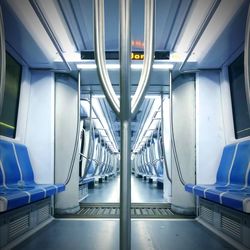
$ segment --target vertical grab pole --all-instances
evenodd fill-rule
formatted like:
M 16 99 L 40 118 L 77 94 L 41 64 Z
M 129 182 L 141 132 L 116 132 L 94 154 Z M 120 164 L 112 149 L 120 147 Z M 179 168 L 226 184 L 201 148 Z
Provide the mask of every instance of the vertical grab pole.
M 131 151 L 130 153 L 131 145 L 130 139 L 131 135 L 131 109 L 130 76 L 130 67 L 131 61 L 130 57 L 131 51 L 131 44 L 130 21 L 130 16 L 131 0 L 120 0 L 120 113 L 121 135 L 121 165 L 120 188 L 120 250 L 131 250 L 131 213 L 130 215 L 131 202 Z

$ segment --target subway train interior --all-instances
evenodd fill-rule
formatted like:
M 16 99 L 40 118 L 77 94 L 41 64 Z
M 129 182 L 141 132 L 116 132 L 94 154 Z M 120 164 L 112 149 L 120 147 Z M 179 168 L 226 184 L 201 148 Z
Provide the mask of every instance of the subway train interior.
M 109 250 L 170 249 L 250 249 L 250 52 L 250 0 L 22 0 L 0 0 L 0 245 L 0 249 L 88 249 Z

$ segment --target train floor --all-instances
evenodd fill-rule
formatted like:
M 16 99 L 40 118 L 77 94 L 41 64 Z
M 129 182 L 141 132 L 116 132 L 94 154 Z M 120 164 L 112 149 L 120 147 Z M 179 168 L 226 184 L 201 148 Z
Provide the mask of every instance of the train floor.
M 131 177 L 131 199 L 132 203 L 163 203 L 164 201 L 163 194 L 163 190 L 156 187 L 156 184 L 151 184 L 145 181 L 140 178 L 136 178 L 133 174 Z M 120 179 L 118 175 L 117 177 L 113 178 L 106 182 L 96 184 L 94 189 L 88 189 L 88 197 L 81 202 L 84 203 L 119 203 Z
M 60 219 L 56 219 L 48 225 L 20 244 L 13 249 L 18 250 L 50 250 L 59 249 L 63 250 L 72 249 L 76 250 L 80 249 L 89 250 L 119 250 L 119 220 L 115 219 L 98 220 Z M 131 249 L 134 250 L 183 250 L 197 250 L 201 249 L 205 250 L 218 249 L 236 249 L 225 241 L 194 220 L 189 219 L 183 220 L 146 220 L 139 219 L 131 221 Z
M 57 218 L 14 248 L 16 250 L 50 250 L 59 249 L 63 250 L 72 249 L 76 250 L 80 249 L 89 250 L 119 250 L 119 219 L 115 218 L 86 218 Z M 143 218 L 135 219 L 131 219 L 131 249 L 134 250 L 170 250 L 217 249 L 235 249 L 235 248 L 202 225 L 194 219 L 187 218 L 155 219 L 149 219 Z M 131 180 L 132 193 L 132 202 L 140 203 L 141 202 L 156 202 L 160 207 L 163 202 L 163 191 L 159 189 L 155 186 L 133 176 Z M 95 202 L 114 203 L 119 202 L 119 176 L 105 183 L 98 184 L 94 189 L 90 189 L 89 196 L 83 201 L 86 205 Z

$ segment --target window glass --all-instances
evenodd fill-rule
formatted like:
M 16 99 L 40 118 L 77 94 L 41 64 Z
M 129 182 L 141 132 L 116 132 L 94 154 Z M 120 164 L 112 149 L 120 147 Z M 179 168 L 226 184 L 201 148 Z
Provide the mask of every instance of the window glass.
M 241 138 L 248 136 L 250 136 L 250 118 L 248 112 L 246 96 L 245 84 L 244 73 L 244 54 L 242 53 L 229 67 L 230 88 L 231 92 L 233 111 L 234 121 L 235 135 L 236 139 Z
M 0 134 L 8 137 L 15 138 L 18 107 L 19 99 L 20 88 L 21 74 L 21 65 L 16 62 L 10 55 L 6 53 L 6 79 L 4 96 L 2 113 L 0 117 Z

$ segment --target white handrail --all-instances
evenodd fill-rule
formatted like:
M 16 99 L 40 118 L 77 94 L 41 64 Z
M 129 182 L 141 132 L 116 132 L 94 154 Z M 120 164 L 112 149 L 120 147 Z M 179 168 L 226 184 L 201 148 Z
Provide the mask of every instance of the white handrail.
M 104 0 L 95 0 L 94 3 L 94 37 L 95 55 L 95 59 L 100 80 L 103 90 L 108 101 L 111 107 L 117 115 L 119 115 L 120 109 L 119 100 L 112 86 L 108 73 L 105 61 L 105 31 L 104 27 L 105 23 L 104 16 Z
M 145 8 L 144 29 L 144 59 L 143 66 L 140 78 L 134 97 L 132 98 L 131 111 L 132 115 L 134 115 L 137 111 L 141 104 L 146 91 L 149 84 L 149 78 L 154 58 L 154 29 L 155 21 L 154 23 L 155 11 L 155 0 L 145 0 Z
M 103 90 L 108 101 L 115 113 L 119 116 L 120 110 L 119 100 L 112 86 L 111 80 L 110 80 L 106 66 L 105 59 L 105 43 L 104 45 L 105 38 L 104 23 L 105 25 L 104 14 L 104 0 L 94 0 L 94 35 L 95 57 L 98 72 Z M 132 99 L 131 110 L 132 116 L 136 113 L 139 107 L 143 100 L 146 91 L 149 84 L 149 78 L 154 58 L 154 34 L 155 0 L 145 0 L 145 4 L 144 39 L 144 59 L 143 66 L 140 78 L 134 97 Z

